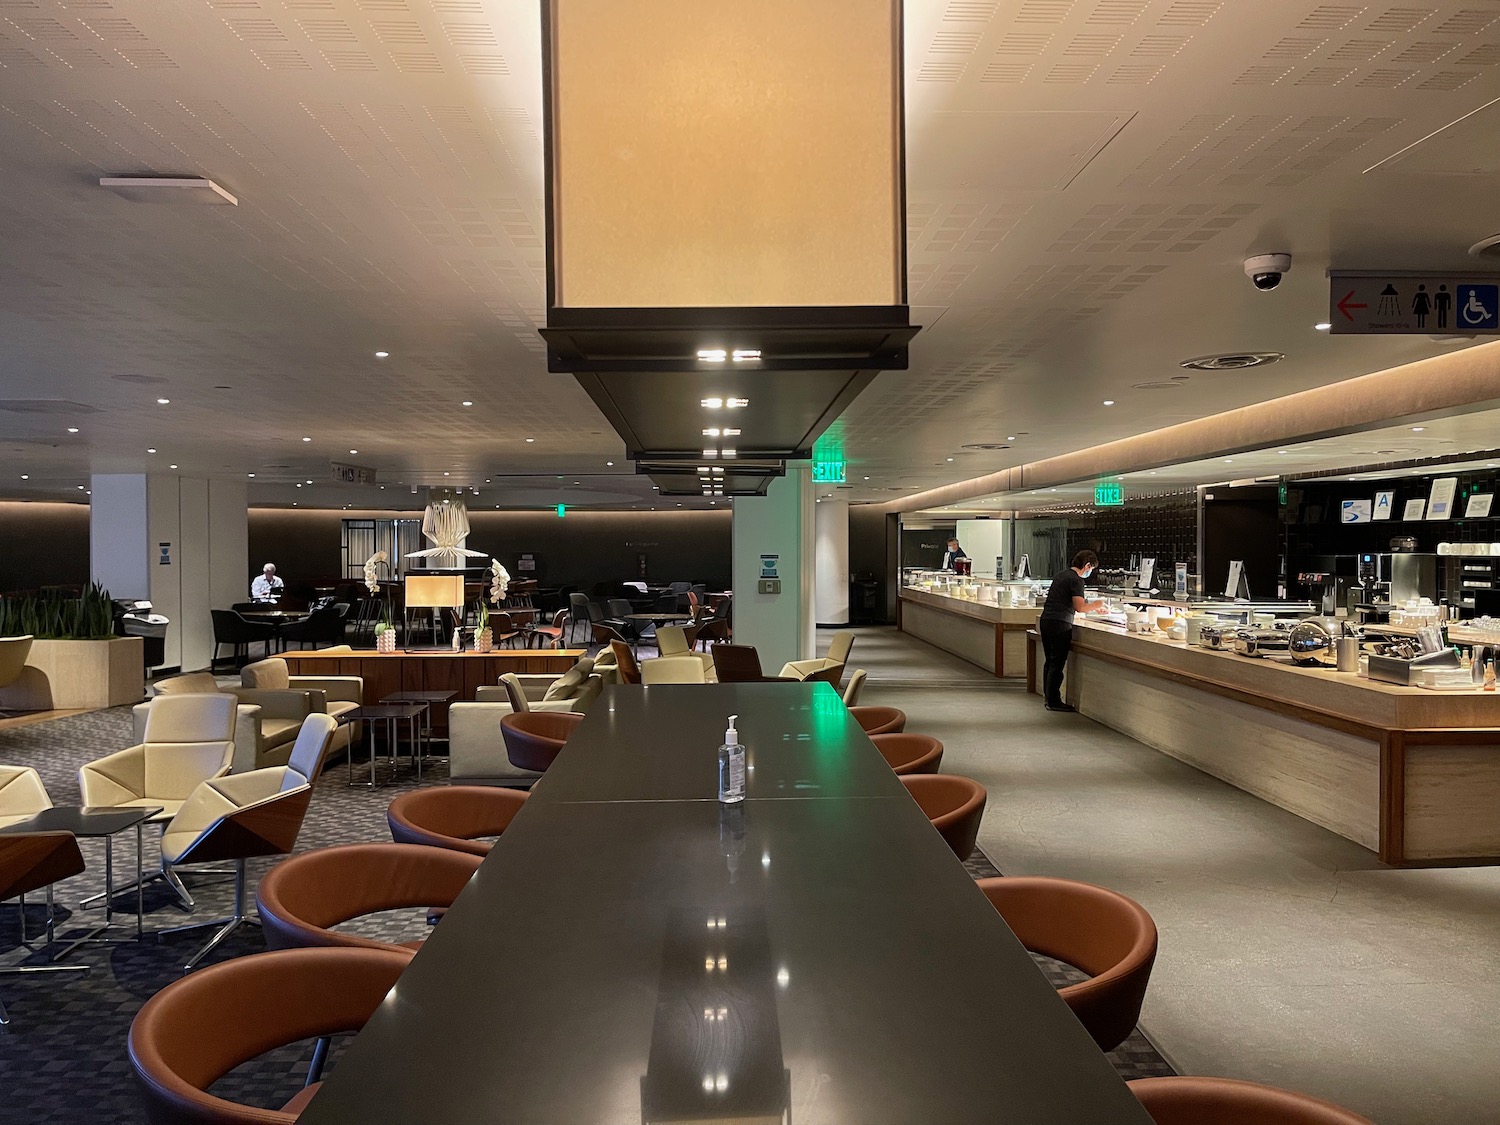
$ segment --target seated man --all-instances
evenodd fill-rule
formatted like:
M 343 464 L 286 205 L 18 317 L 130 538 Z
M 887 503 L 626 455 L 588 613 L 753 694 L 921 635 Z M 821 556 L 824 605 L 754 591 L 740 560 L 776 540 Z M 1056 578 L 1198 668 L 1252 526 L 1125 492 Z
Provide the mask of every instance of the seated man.
M 251 597 L 253 601 L 262 602 L 275 602 L 284 590 L 284 582 L 277 576 L 274 564 L 268 563 L 263 567 L 263 573 L 253 580 L 251 586 Z

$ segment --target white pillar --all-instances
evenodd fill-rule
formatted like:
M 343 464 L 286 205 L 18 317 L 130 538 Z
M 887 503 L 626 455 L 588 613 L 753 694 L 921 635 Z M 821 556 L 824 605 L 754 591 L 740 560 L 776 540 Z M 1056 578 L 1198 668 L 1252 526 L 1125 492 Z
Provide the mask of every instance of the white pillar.
M 814 502 L 809 468 L 805 463 L 788 465 L 786 476 L 772 482 L 765 497 L 737 497 L 734 502 L 733 531 L 734 642 L 757 647 L 764 672 L 774 676 L 784 662 L 811 657 L 815 650 L 814 575 Z M 775 555 L 780 593 L 760 593 L 761 555 Z
M 815 501 L 815 623 L 821 625 L 847 625 L 849 621 L 849 536 L 848 501 L 840 499 L 824 499 Z
M 150 599 L 155 611 L 169 617 L 163 664 L 188 671 L 208 668 L 214 648 L 211 610 L 248 599 L 246 486 L 242 483 L 152 475 L 94 475 L 91 498 L 91 576 L 117 598 Z

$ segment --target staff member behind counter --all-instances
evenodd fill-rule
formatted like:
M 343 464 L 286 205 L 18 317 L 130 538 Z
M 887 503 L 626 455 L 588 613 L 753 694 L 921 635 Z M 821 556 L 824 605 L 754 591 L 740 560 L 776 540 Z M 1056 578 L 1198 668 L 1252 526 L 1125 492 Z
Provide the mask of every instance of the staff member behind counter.
M 1075 614 L 1088 612 L 1103 608 L 1103 601 L 1089 601 L 1086 596 L 1085 580 L 1098 566 L 1098 557 L 1092 550 L 1081 550 L 1073 558 L 1070 568 L 1062 571 L 1052 579 L 1038 622 L 1038 628 L 1045 655 L 1043 678 L 1044 705 L 1048 711 L 1073 712 L 1077 710 L 1063 700 L 1062 685 L 1072 639 L 1072 631 Z
M 958 559 L 967 559 L 968 557 L 962 549 L 957 538 L 949 538 L 947 542 L 941 569 L 946 570 L 955 570 L 954 561 Z

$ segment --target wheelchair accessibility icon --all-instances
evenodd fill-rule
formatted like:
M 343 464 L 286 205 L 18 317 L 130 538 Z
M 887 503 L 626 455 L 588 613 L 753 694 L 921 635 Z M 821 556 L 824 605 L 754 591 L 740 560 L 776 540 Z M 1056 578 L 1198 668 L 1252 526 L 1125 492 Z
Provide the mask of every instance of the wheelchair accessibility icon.
M 1465 284 L 1457 286 L 1455 306 L 1455 327 L 1461 329 L 1500 329 L 1500 285 L 1477 285 Z

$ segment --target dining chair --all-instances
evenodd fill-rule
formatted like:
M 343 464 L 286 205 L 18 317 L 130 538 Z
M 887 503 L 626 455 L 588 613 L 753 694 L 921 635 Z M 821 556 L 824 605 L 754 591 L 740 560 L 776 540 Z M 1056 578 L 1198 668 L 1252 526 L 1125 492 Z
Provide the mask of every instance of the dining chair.
M 1126 1084 L 1156 1125 L 1203 1125 L 1206 1121 L 1219 1125 L 1375 1125 L 1371 1120 L 1333 1103 L 1307 1095 L 1271 1086 L 1235 1079 L 1193 1076 L 1173 1076 L 1132 1080 Z
M 937 739 L 927 735 L 912 733 L 888 733 L 871 736 L 871 741 L 897 775 L 937 773 L 943 756 L 943 744 Z
M 393 800 L 386 811 L 388 824 L 394 842 L 439 847 L 483 857 L 488 854 L 493 845 L 484 838 L 501 836 L 524 806 L 528 796 L 527 791 L 495 786 L 448 785 L 423 788 L 402 794 Z
M 910 774 L 898 778 L 960 861 L 967 860 L 973 851 L 987 798 L 986 790 L 977 782 L 965 777 L 946 774 Z
M 620 684 L 633 685 L 641 683 L 641 671 L 632 647 L 621 640 L 611 640 L 609 644 L 617 665 Z

